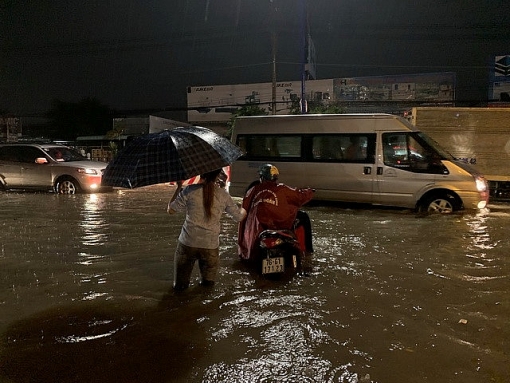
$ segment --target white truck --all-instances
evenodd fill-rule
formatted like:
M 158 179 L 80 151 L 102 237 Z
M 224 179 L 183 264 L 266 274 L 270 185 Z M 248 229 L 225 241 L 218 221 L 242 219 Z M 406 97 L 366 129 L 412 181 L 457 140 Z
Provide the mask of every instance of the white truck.
M 122 132 L 123 135 L 136 135 L 161 132 L 166 129 L 170 130 L 176 127 L 183 126 L 187 126 L 190 124 L 150 115 L 147 117 L 138 117 L 116 118 L 113 119 L 113 131 Z
M 510 107 L 477 107 L 473 108 L 465 107 L 416 107 L 412 109 L 411 122 L 421 131 L 426 133 L 454 156 L 476 166 L 489 182 L 490 196 L 495 199 L 510 200 Z

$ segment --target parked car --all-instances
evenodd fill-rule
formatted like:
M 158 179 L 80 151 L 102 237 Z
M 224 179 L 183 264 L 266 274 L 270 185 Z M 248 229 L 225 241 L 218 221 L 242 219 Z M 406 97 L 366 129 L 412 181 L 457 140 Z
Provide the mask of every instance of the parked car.
M 0 189 L 7 190 L 11 189 L 46 190 L 61 194 L 73 194 L 81 192 L 91 192 L 103 190 L 101 186 L 101 178 L 107 163 L 89 160 L 78 151 L 66 146 L 54 144 L 8 143 L 0 145 Z

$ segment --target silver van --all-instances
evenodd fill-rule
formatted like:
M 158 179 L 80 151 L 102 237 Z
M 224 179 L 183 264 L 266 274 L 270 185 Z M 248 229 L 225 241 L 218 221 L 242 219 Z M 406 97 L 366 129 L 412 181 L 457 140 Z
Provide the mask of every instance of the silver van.
M 50 190 L 62 194 L 74 194 L 82 191 L 87 192 L 99 191 L 101 187 L 101 178 L 107 164 L 103 162 L 91 161 L 74 149 L 63 145 L 49 144 L 14 143 L 12 144 L 0 144 L 0 189 Z
M 338 201 L 411 208 L 420 211 L 447 213 L 463 209 L 482 209 L 486 207 L 489 195 L 487 181 L 473 166 L 455 159 L 435 142 L 404 119 L 390 114 L 338 114 L 334 115 L 285 115 L 240 117 L 236 120 L 232 141 L 242 148 L 246 154 L 231 165 L 230 193 L 235 196 L 243 196 L 249 184 L 258 178 L 257 170 L 260 165 L 270 162 L 280 169 L 280 181 L 290 186 L 301 187 L 308 186 L 316 189 L 314 200 Z

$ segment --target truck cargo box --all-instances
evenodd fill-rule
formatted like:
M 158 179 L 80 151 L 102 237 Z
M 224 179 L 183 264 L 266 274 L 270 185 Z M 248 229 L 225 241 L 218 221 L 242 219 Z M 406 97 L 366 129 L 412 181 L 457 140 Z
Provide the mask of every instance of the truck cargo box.
M 510 108 L 481 108 L 451 107 L 414 107 L 412 113 L 411 122 L 420 130 L 425 132 L 456 157 L 474 165 L 481 171 L 490 182 L 491 196 L 495 197 L 510 198 Z

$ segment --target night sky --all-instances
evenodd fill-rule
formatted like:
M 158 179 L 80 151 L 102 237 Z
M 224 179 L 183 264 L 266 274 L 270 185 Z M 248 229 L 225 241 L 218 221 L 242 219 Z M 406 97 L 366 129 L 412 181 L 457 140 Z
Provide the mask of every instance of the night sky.
M 303 17 L 301 0 L 57 0 L 0 0 L 0 39 L 1 49 L 0 74 L 0 112 L 21 115 L 42 113 L 50 108 L 52 99 L 75 103 L 86 97 L 94 97 L 104 104 L 117 110 L 186 108 L 186 86 L 236 84 L 258 82 L 271 82 L 271 30 L 277 32 L 277 81 L 299 81 L 301 75 Z M 414 73 L 457 72 L 457 100 L 486 101 L 492 55 L 510 55 L 510 0 L 308 0 L 308 16 L 311 36 L 317 49 L 317 79 Z

